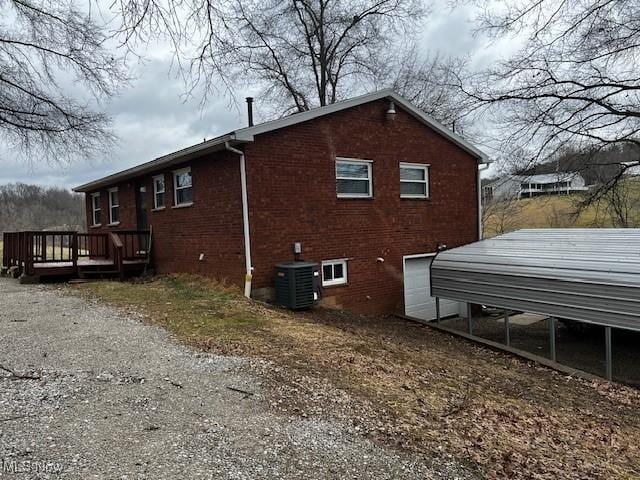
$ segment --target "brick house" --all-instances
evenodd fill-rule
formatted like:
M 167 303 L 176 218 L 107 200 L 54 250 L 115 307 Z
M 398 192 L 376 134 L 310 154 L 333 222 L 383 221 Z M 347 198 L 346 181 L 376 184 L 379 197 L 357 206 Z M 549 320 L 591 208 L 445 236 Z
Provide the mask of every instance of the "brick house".
M 433 300 L 429 295 L 429 267 L 431 258 L 441 246 L 456 247 L 480 238 L 479 165 L 489 162 L 484 154 L 459 136 L 440 125 L 394 92 L 384 90 L 258 125 L 246 127 L 74 188 L 86 194 L 87 221 L 90 231 L 152 228 L 153 261 L 157 273 L 182 272 L 199 273 L 240 285 L 255 298 L 270 298 L 276 263 L 300 259 L 321 263 L 323 304 L 362 313 L 373 314 L 398 311 L 424 319 L 435 315 Z M 442 305 L 445 314 L 457 305 Z M 298 242 L 302 252 L 295 255 L 293 247 Z

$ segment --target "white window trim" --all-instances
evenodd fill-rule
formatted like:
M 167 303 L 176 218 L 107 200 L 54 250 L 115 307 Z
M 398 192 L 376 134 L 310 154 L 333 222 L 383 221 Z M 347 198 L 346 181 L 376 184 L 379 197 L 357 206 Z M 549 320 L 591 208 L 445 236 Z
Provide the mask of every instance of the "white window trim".
M 192 182 L 191 186 L 187 187 L 182 187 L 178 188 L 177 183 L 177 176 L 183 173 L 187 172 L 191 173 L 191 167 L 187 167 L 185 168 L 173 171 L 173 184 L 174 204 L 174 208 L 178 207 L 182 207 L 191 206 L 193 203 L 193 201 L 188 202 L 178 203 L 178 197 L 177 192 L 182 189 L 189 188 L 193 189 L 193 175 L 192 178 Z
M 373 198 L 373 192 L 372 169 L 373 160 L 356 159 L 344 157 L 336 157 L 335 167 L 336 179 L 336 192 L 337 190 L 337 180 L 350 180 L 363 181 L 368 180 L 369 192 L 368 194 L 351 193 L 337 193 L 337 198 Z M 343 163 L 357 165 L 366 165 L 368 169 L 368 179 L 349 177 L 339 177 L 337 173 L 337 163 Z
M 165 174 L 160 174 L 162 175 L 157 175 L 152 177 L 153 189 L 153 194 L 154 210 L 160 210 L 165 209 L 166 205 L 166 183 Z M 162 193 L 164 194 L 164 203 L 161 207 L 157 205 L 157 194 Z M 163 191 L 158 191 L 156 187 L 156 180 L 162 179 L 163 183 Z
M 112 204 L 112 198 L 111 193 L 114 192 L 118 193 L 118 187 L 114 187 L 109 189 L 108 190 L 108 195 L 109 217 L 109 224 L 107 225 L 116 225 L 120 224 L 120 221 L 113 221 L 112 212 L 114 207 L 119 209 L 119 194 L 118 197 L 118 203 L 116 204 Z
M 400 194 L 400 198 L 419 199 L 426 199 L 430 198 L 430 193 L 429 182 L 430 178 L 429 174 L 430 164 L 426 164 L 410 163 L 402 162 L 399 164 L 399 168 L 410 168 L 423 170 L 424 174 L 425 180 L 406 180 L 400 179 L 400 184 L 405 183 L 421 183 L 425 184 L 425 194 Z
M 93 227 L 97 227 L 101 226 L 101 221 L 100 223 L 96 223 L 95 219 L 96 215 L 95 216 L 96 212 L 100 212 L 101 214 L 101 205 L 100 192 L 96 192 L 91 194 L 91 204 L 92 216 L 91 220 L 92 224 Z M 96 208 L 95 200 L 93 199 L 98 198 L 98 207 Z
M 322 278 L 322 285 L 323 287 L 347 284 L 348 278 L 347 259 L 335 259 L 333 260 L 326 260 L 321 262 Z M 328 265 L 342 265 L 343 269 L 343 277 L 336 279 L 325 281 L 324 276 L 324 267 Z M 333 273 L 333 267 L 332 270 Z

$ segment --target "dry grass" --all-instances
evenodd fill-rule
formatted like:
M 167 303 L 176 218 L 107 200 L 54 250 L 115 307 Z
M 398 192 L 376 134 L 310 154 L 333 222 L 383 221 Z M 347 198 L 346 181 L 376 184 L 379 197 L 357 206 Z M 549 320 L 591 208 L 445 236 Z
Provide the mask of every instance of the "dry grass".
M 286 400 L 298 412 L 313 412 L 313 392 L 328 381 L 333 387 L 347 392 L 364 420 L 363 431 L 373 438 L 402 448 L 433 454 L 451 454 L 474 465 L 486 478 L 576 478 L 630 479 L 640 477 L 640 394 L 631 388 L 569 378 L 500 353 L 494 352 L 421 326 L 390 317 L 367 318 L 322 310 L 295 314 L 246 300 L 238 291 L 196 277 L 176 276 L 155 279 L 146 283 L 95 282 L 73 287 L 77 291 L 147 314 L 148 321 L 163 326 L 181 340 L 210 352 L 256 356 L 274 361 L 286 375 L 276 378 L 277 382 L 291 382 L 297 393 Z M 309 385 L 299 381 L 302 377 L 316 379 Z M 339 407 L 330 407 L 338 414 Z
M 148 314 L 149 320 L 162 326 L 183 341 L 206 348 L 207 339 L 216 338 L 229 349 L 226 353 L 232 353 L 234 342 L 243 339 L 258 339 L 266 322 L 248 308 L 239 308 L 237 291 L 219 284 L 196 277 L 180 276 L 168 276 L 154 281 L 142 283 L 123 283 L 110 281 L 82 284 L 77 287 L 89 291 L 110 303 L 133 308 L 138 307 Z M 252 348 L 259 347 L 254 344 Z
M 603 214 L 595 205 L 579 211 L 576 205 L 580 198 L 575 196 L 541 196 L 506 203 L 503 208 L 500 203 L 490 207 L 494 211 L 485 219 L 484 230 L 485 236 L 493 236 L 502 233 L 502 229 L 509 231 L 524 228 L 540 228 L 599 227 L 610 226 L 610 222 L 606 222 L 603 218 Z

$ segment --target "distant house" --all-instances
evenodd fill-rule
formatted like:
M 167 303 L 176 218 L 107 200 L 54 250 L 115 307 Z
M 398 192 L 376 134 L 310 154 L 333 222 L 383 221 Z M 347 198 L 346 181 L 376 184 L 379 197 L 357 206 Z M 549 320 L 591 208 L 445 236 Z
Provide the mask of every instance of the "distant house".
M 483 201 L 486 202 L 508 198 L 529 198 L 542 195 L 555 195 L 570 194 L 585 191 L 589 189 L 583 177 L 577 172 L 557 172 L 559 173 L 542 174 L 526 176 L 520 175 L 511 175 L 505 176 L 483 186 Z
M 455 247 L 479 240 L 480 232 L 480 212 L 479 165 L 489 161 L 481 151 L 390 90 L 384 90 L 261 124 L 246 127 L 74 188 L 86 195 L 87 221 L 91 231 L 102 232 L 152 228 L 153 265 L 158 273 L 181 272 L 199 273 L 243 286 L 255 298 L 271 298 L 277 263 L 295 260 L 314 261 L 320 266 L 323 301 L 328 305 L 361 313 L 384 313 L 399 310 L 418 317 L 435 316 L 435 303 L 430 294 L 429 265 L 440 246 Z M 443 315 L 458 304 L 441 304 Z

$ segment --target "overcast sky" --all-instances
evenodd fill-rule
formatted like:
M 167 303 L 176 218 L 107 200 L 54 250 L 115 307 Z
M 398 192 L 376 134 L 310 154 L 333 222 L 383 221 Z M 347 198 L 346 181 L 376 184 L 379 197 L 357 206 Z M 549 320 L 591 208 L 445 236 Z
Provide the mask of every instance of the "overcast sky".
M 246 121 L 243 105 L 238 109 L 227 97 L 211 97 L 207 107 L 201 110 L 196 100 L 185 103 L 182 98 L 183 88 L 182 81 L 169 75 L 171 57 L 169 53 L 157 53 L 145 63 L 132 65 L 135 81 L 106 107 L 112 119 L 115 132 L 119 138 L 118 146 L 108 157 L 78 162 L 71 165 L 52 165 L 38 161 L 26 162 L 10 152 L 0 152 L 0 183 L 20 182 L 52 186 L 72 187 L 143 162 L 245 125 Z M 437 6 L 426 22 L 421 38 L 421 48 L 446 55 L 470 55 L 474 64 L 481 67 L 492 61 L 504 50 L 504 46 L 492 45 L 473 37 L 472 24 L 474 13 L 472 7 L 459 7 L 452 11 Z M 240 100 L 253 92 L 236 92 Z M 254 107 L 259 117 L 260 103 L 258 98 Z M 446 0 L 440 0 L 443 6 Z

